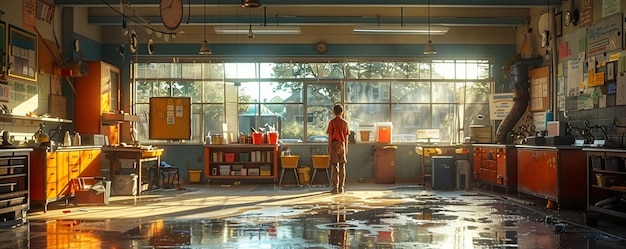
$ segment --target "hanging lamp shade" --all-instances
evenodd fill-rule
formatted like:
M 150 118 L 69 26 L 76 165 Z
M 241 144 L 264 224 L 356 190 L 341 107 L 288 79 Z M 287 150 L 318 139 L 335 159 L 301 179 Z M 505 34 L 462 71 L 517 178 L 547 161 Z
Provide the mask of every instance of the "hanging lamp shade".
M 202 43 L 202 45 L 199 52 L 200 55 L 212 55 L 212 52 L 208 46 L 208 43 L 205 39 Z
M 242 7 L 247 8 L 254 8 L 261 7 L 262 5 L 259 0 L 243 0 L 242 3 Z
M 423 52 L 426 55 L 433 55 L 437 53 L 438 52 L 434 49 L 433 44 L 431 40 L 428 40 L 427 44 Z

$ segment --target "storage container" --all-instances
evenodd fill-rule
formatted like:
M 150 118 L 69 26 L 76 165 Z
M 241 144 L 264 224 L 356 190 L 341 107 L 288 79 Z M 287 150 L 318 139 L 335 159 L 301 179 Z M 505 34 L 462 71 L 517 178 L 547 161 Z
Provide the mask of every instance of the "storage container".
M 598 186 L 603 187 L 610 187 L 615 185 L 619 185 L 623 182 L 622 181 L 621 177 L 613 175 L 596 174 L 596 178 Z
M 252 144 L 263 144 L 263 133 L 256 132 L 258 133 L 253 133 L 252 136 Z
M 188 170 L 188 175 L 190 184 L 191 183 L 198 183 L 200 182 L 201 174 L 202 171 L 200 170 Z
M 603 170 L 603 161 L 601 156 L 589 156 L 590 163 L 593 169 Z
M 330 156 L 328 155 L 311 155 L 312 159 L 313 167 L 319 169 L 324 169 L 329 167 L 330 161 Z
M 390 122 L 377 122 L 376 125 L 376 142 L 381 143 L 391 143 L 392 129 L 392 123 Z
M 280 156 L 281 160 L 281 167 L 284 168 L 297 168 L 298 166 L 298 164 L 299 156 L 295 155 L 282 155 Z
M 113 180 L 112 186 L 113 192 L 112 194 L 118 196 L 133 196 L 137 194 L 138 190 L 137 183 L 138 179 L 137 175 L 132 174 L 130 175 L 114 175 L 112 180 Z
M 278 144 L 279 133 L 277 132 L 268 132 L 267 134 L 268 140 L 268 144 Z
M 624 163 L 622 158 L 615 156 L 606 156 L 608 157 L 604 157 L 604 170 L 611 171 L 624 171 Z

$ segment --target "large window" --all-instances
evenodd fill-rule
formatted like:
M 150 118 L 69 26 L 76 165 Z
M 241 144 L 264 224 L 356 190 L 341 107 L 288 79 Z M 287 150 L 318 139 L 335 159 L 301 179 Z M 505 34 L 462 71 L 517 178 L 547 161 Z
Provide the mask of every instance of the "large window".
M 249 134 L 252 130 L 279 131 L 282 142 L 327 142 L 325 132 L 328 121 L 333 118 L 331 109 L 334 104 L 340 103 L 345 106 L 345 118 L 356 135 L 361 130 L 373 130 L 377 122 L 392 122 L 393 142 L 410 142 L 421 141 L 416 136 L 416 129 L 438 129 L 440 133 L 439 141 L 457 142 L 469 135 L 469 127 L 478 114 L 488 118 L 488 94 L 492 92 L 493 79 L 490 74 L 491 64 L 490 60 L 433 60 L 412 62 L 375 62 L 276 63 L 139 63 L 134 66 L 135 112 L 142 117 L 138 127 L 140 141 L 149 142 L 148 119 L 150 97 L 163 96 L 187 96 L 192 98 L 192 141 L 201 142 L 207 134 L 222 133 L 225 126 L 236 140 L 239 134 Z

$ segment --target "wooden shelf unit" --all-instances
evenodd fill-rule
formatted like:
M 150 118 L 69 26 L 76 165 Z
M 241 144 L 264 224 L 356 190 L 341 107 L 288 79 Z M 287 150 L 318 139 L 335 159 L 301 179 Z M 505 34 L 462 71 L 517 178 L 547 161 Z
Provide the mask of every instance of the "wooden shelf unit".
M 624 160 L 626 160 L 626 150 L 598 149 L 585 149 L 587 157 L 587 183 L 588 187 L 587 192 L 587 206 L 588 210 L 606 214 L 622 218 L 626 218 L 626 204 L 620 199 L 626 196 L 626 188 L 615 188 L 612 186 L 626 186 L 626 171 L 624 171 Z M 615 158 L 619 164 L 619 170 L 607 169 L 605 159 L 608 158 Z M 597 174 L 613 179 L 613 180 L 601 183 L 599 182 Z M 614 198 L 614 201 L 605 205 L 599 205 L 599 202 L 608 198 Z M 611 182 L 619 184 L 620 185 L 612 185 Z M 598 158 L 600 161 L 593 161 Z
M 205 155 L 205 176 L 207 180 L 216 179 L 230 179 L 234 180 L 261 179 L 276 180 L 278 176 L 278 150 L 279 146 L 274 144 L 263 144 L 259 145 L 251 144 L 229 144 L 225 145 L 204 145 Z M 260 171 L 258 175 L 249 175 L 251 169 Z M 232 153 L 232 160 L 226 160 L 226 153 Z M 262 172 L 261 166 L 268 167 L 269 173 Z M 224 174 L 227 166 L 229 167 L 228 174 Z M 224 168 L 224 172 L 220 172 L 220 166 Z M 245 169 L 245 175 L 239 168 Z M 255 158 L 256 153 L 260 154 Z M 239 170 L 239 174 L 235 173 Z

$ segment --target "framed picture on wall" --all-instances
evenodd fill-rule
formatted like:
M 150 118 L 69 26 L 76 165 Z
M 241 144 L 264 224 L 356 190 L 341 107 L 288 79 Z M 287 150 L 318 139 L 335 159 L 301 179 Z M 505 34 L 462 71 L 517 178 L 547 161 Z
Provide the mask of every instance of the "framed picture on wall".
M 8 43 L 8 48 L 9 76 L 32 81 L 37 81 L 37 36 L 34 34 L 9 24 Z
M 615 79 L 615 62 L 607 62 L 606 64 L 605 77 L 606 77 L 605 81 L 611 81 Z
M 7 52 L 6 33 L 6 25 L 5 23 L 0 21 L 0 81 L 6 81 L 7 77 Z
M 556 37 L 560 37 L 562 34 L 562 26 L 563 22 L 562 17 L 562 12 L 559 12 L 555 14 L 555 33 Z

